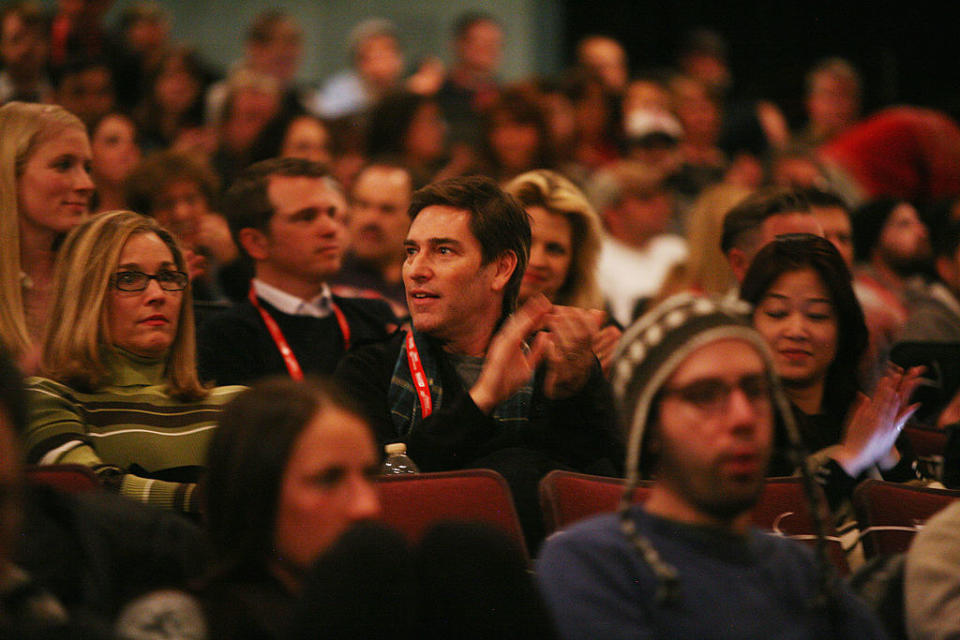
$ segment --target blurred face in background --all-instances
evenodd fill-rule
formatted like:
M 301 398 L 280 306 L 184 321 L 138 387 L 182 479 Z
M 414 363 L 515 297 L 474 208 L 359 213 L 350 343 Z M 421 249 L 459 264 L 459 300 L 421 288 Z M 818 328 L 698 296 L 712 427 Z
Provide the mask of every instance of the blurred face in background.
M 115 95 L 111 70 L 105 66 L 93 66 L 65 76 L 56 92 L 56 102 L 76 115 L 89 126 L 101 117 L 113 110 L 115 105 Z
M 431 102 L 425 102 L 418 108 L 408 128 L 405 138 L 405 150 L 411 161 L 420 164 L 431 163 L 440 157 L 444 150 L 446 130 L 438 104 Z
M 279 109 L 279 96 L 275 93 L 252 88 L 245 88 L 237 91 L 233 97 L 227 119 L 223 124 L 223 131 L 222 142 L 230 149 L 238 153 L 246 152 Z
M 200 185 L 192 179 L 185 177 L 173 180 L 160 190 L 153 202 L 152 214 L 158 221 L 163 226 L 173 234 L 183 246 L 192 249 L 197 248 L 203 216 L 210 212 L 208 200 Z
M 540 132 L 536 124 L 532 122 L 522 122 L 512 117 L 509 113 L 502 112 L 494 116 L 493 126 L 490 130 L 488 142 L 500 167 L 507 172 L 517 174 L 534 168 L 541 146 L 546 142 L 541 139 Z
M 880 237 L 877 250 L 884 261 L 894 269 L 906 273 L 915 269 L 929 259 L 931 252 L 929 233 L 927 227 L 920 218 L 916 208 L 905 202 L 897 205 L 889 215 L 883 226 Z
M 42 75 L 47 59 L 47 51 L 48 43 L 45 35 L 40 28 L 27 25 L 21 16 L 15 11 L 11 11 L 3 19 L 0 29 L 0 65 L 16 80 L 30 80 L 38 78 Z
M 843 258 L 849 269 L 853 267 L 854 251 L 851 220 L 848 213 L 840 207 L 812 207 L 813 214 L 822 227 L 824 237 L 833 244 Z
M 330 146 L 331 142 L 329 133 L 325 126 L 317 119 L 311 116 L 300 116 L 291 121 L 287 129 L 281 150 L 281 156 L 306 159 L 326 165 L 330 164 L 332 157 Z
M 155 81 L 153 90 L 155 101 L 166 114 L 183 114 L 194 105 L 201 91 L 201 80 L 194 76 L 181 57 L 174 55 L 166 59 L 163 64 L 163 68 Z
M 853 124 L 858 119 L 860 107 L 859 89 L 853 80 L 825 70 L 814 77 L 806 101 L 807 110 L 812 128 L 825 136 L 832 136 Z
M 349 226 L 351 234 L 351 249 L 360 260 L 379 265 L 399 263 L 403 260 L 403 245 L 410 222 L 407 213 L 412 192 L 412 187 L 409 174 L 401 168 L 373 165 L 364 170 L 357 178 L 354 186 Z
M 361 77 L 369 84 L 380 91 L 384 91 L 397 85 L 402 74 L 404 62 L 396 38 L 388 34 L 379 34 L 364 40 L 358 49 L 355 57 L 357 69 Z
M 456 49 L 459 61 L 472 72 L 481 75 L 492 75 L 499 68 L 503 45 L 503 36 L 502 29 L 495 22 L 481 19 L 470 25 L 456 43 Z
M 663 86 L 653 81 L 640 79 L 630 82 L 626 88 L 623 101 L 623 113 L 628 115 L 631 111 L 643 109 L 655 111 L 669 112 L 671 103 L 669 91 Z
M 714 145 L 719 137 L 721 120 L 719 106 L 710 96 L 706 85 L 691 79 L 679 79 L 673 83 L 673 99 L 675 112 L 683 127 L 686 139 L 691 143 L 703 145 L 707 144 Z
M 111 114 L 101 121 L 94 132 L 91 140 L 92 158 L 92 172 L 95 182 L 99 184 L 103 182 L 120 186 L 140 160 L 141 154 L 136 142 L 135 124 L 126 116 L 121 114 Z
M 612 92 L 618 94 L 622 93 L 627 83 L 628 78 L 627 57 L 623 48 L 615 39 L 597 36 L 588 39 L 582 43 L 579 49 L 580 62 L 584 67 L 601 80 L 605 87 Z
M 302 54 L 302 34 L 300 28 L 290 19 L 279 19 L 273 23 L 267 31 L 266 36 L 263 40 L 248 43 L 248 56 L 252 68 L 262 73 L 270 75 L 286 84 L 292 81 L 298 70 Z

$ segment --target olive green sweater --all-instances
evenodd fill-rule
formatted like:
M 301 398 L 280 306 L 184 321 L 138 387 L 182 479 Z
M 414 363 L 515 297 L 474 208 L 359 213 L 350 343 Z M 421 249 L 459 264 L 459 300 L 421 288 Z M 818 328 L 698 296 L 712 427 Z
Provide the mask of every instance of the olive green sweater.
M 111 383 L 87 393 L 46 378 L 30 378 L 27 387 L 31 420 L 22 438 L 28 462 L 34 464 L 81 464 L 91 467 L 106 485 L 131 498 L 165 508 L 190 512 L 197 511 L 195 483 L 205 461 L 206 450 L 222 406 L 244 388 L 239 386 L 212 388 L 208 396 L 193 402 L 184 402 L 167 395 L 163 379 L 164 361 L 144 358 L 119 350 L 111 350 L 106 357 Z

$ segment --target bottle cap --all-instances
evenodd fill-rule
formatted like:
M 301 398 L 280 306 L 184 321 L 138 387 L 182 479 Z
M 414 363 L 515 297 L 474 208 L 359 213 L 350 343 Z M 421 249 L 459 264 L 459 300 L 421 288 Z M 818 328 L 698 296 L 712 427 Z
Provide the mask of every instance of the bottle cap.
M 397 443 L 393 443 L 385 445 L 385 449 L 387 456 L 391 455 L 406 454 L 406 447 L 405 443 L 399 442 Z

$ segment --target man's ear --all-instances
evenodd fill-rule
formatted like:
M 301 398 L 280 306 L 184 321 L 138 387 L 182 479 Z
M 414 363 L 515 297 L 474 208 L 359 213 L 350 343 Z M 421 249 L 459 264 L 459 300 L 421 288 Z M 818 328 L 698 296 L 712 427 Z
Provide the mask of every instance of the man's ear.
M 750 264 L 750 260 L 746 253 L 741 249 L 734 247 L 729 250 L 727 257 L 732 272 L 738 283 L 742 283 Z
M 518 264 L 518 260 L 515 252 L 511 250 L 507 250 L 502 253 L 494 262 L 495 269 L 492 288 L 496 291 L 502 291 L 508 284 Z
M 264 260 L 269 256 L 268 252 L 269 240 L 265 233 L 257 229 L 248 227 L 240 230 L 238 234 L 238 240 L 242 247 L 250 256 L 253 260 Z

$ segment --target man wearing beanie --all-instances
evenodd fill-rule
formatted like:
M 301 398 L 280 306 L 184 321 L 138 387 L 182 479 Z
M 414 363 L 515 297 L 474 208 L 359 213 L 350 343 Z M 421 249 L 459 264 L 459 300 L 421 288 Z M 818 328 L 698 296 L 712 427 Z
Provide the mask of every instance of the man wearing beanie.
M 763 340 L 747 323 L 745 304 L 681 294 L 673 297 L 640 319 L 624 334 L 614 366 L 613 383 L 623 423 L 629 428 L 626 486 L 618 513 L 596 516 L 550 538 L 545 545 L 538 564 L 538 580 L 563 639 L 614 638 L 883 638 L 883 631 L 864 606 L 832 580 L 824 579 L 809 549 L 793 541 L 750 528 L 750 512 L 761 493 L 774 439 L 774 411 L 786 407 L 773 373 L 772 362 Z M 656 480 L 644 505 L 629 504 L 639 477 L 641 449 L 649 451 Z

